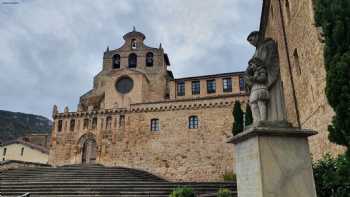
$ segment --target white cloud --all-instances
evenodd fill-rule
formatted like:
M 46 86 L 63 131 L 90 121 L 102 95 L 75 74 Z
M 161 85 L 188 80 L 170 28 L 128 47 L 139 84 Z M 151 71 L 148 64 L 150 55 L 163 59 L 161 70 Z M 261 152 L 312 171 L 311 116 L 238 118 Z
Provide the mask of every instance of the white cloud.
M 243 70 L 252 52 L 252 48 L 246 43 L 245 38 L 249 32 L 258 28 L 261 5 L 261 0 L 134 0 L 62 0 L 58 1 L 50 0 L 22 0 L 18 5 L 8 5 L 0 4 L 0 36 L 1 40 L 0 51 L 0 93 L 0 109 L 50 115 L 52 104 L 67 105 L 74 110 L 80 95 L 91 88 L 93 76 L 100 71 L 102 62 L 102 54 L 108 44 L 112 48 L 118 48 L 123 42 L 122 36 L 132 29 L 133 25 L 147 36 L 146 44 L 156 47 L 162 42 L 164 49 L 169 55 L 172 64 L 171 68 L 176 77 Z

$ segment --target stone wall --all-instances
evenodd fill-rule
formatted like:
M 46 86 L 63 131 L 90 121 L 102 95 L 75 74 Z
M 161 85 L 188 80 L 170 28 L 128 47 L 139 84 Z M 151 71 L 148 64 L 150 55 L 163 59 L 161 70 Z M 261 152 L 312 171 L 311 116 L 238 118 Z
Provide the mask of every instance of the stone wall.
M 29 162 L 13 160 L 9 160 L 1 162 L 0 163 L 0 172 L 3 171 L 13 169 L 25 167 L 35 168 L 36 167 L 49 167 L 51 166 L 47 164 L 37 163 Z
M 179 101 L 143 104 L 133 104 L 129 110 L 111 110 L 107 111 L 58 114 L 56 119 L 63 119 L 67 123 L 72 117 L 80 122 L 73 132 L 67 128 L 61 132 L 57 132 L 55 127 L 52 133 L 52 145 L 50 152 L 49 164 L 55 165 L 76 164 L 81 163 L 82 148 L 79 142 L 82 137 L 88 133 L 96 137 L 97 147 L 97 163 L 109 166 L 121 166 L 144 170 L 169 180 L 198 181 L 210 181 L 223 180 L 223 174 L 234 171 L 234 150 L 232 145 L 226 143 L 231 136 L 231 132 L 233 120 L 232 111 L 234 101 L 238 99 L 244 104 L 247 96 L 240 96 L 220 97 L 211 99 Z M 81 127 L 84 118 L 98 117 L 97 129 L 85 129 Z M 188 117 L 195 114 L 199 119 L 199 129 L 188 129 Z M 150 121 L 155 118 L 159 119 L 160 125 L 160 131 L 150 131 Z M 112 117 L 111 129 L 106 129 L 106 120 L 108 116 Z M 123 115 L 125 122 L 120 122 Z
M 298 127 L 298 114 L 301 128 L 312 128 L 320 133 L 310 139 L 310 146 L 314 159 L 319 159 L 324 153 L 329 152 L 336 154 L 342 152 L 342 148 L 329 142 L 327 136 L 327 128 L 331 121 L 334 112 L 327 102 L 325 93 L 326 79 L 326 74 L 324 66 L 323 49 L 322 37 L 318 29 L 315 25 L 312 0 L 300 0 L 296 1 L 288 0 L 264 0 L 263 11 L 260 28 L 265 37 L 270 37 L 276 40 L 278 44 L 282 80 L 284 85 L 284 91 L 286 102 L 288 120 Z

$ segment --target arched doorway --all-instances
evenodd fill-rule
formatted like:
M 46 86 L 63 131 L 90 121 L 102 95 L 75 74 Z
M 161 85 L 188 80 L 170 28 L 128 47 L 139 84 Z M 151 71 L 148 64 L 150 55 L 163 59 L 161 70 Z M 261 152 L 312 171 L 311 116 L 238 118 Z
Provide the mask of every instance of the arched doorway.
M 97 150 L 96 145 L 96 141 L 93 139 L 87 139 L 84 143 L 82 149 L 82 163 L 85 164 L 94 164 L 96 161 L 96 154 Z
M 97 152 L 98 148 L 97 147 L 96 138 L 94 134 L 89 132 L 80 137 L 79 141 L 78 142 L 80 149 L 80 156 L 81 160 L 80 160 L 82 164 L 93 164 L 96 162 Z

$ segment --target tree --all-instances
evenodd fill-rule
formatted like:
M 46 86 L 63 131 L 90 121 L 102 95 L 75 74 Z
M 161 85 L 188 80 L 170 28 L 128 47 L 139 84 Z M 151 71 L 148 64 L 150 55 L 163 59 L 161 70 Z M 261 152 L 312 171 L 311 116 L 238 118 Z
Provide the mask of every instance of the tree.
M 242 132 L 243 130 L 243 112 L 241 108 L 241 105 L 239 101 L 236 101 L 234 105 L 233 112 L 234 121 L 232 131 L 233 135 L 236 135 Z
M 350 167 L 350 161 L 343 155 L 336 157 L 338 158 L 333 158 L 330 154 L 326 154 L 323 158 L 313 163 L 313 172 L 315 180 L 315 184 L 317 192 L 317 197 L 349 197 L 350 189 L 350 170 L 349 165 Z
M 350 144 L 350 68 L 350 0 L 316 0 L 315 17 L 317 25 L 322 27 L 325 39 L 325 47 L 324 51 L 326 74 L 326 93 L 329 103 L 335 112 L 335 116 L 333 118 L 332 123 L 328 128 L 330 141 L 347 147 L 347 154 L 350 160 L 350 154 L 349 150 Z
M 253 122 L 252 112 L 249 104 L 246 105 L 245 120 L 245 126 L 251 125 Z

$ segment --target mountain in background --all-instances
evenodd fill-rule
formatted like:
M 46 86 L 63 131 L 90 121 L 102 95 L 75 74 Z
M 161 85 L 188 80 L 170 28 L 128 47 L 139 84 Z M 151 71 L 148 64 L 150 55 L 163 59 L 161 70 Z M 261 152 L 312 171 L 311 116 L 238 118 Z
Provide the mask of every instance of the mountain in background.
M 3 142 L 9 140 L 17 139 L 18 137 L 22 137 L 28 134 L 33 133 L 51 133 L 52 121 L 45 117 L 38 115 L 21 113 L 19 112 L 12 112 L 8 111 L 0 110 L 0 142 Z

